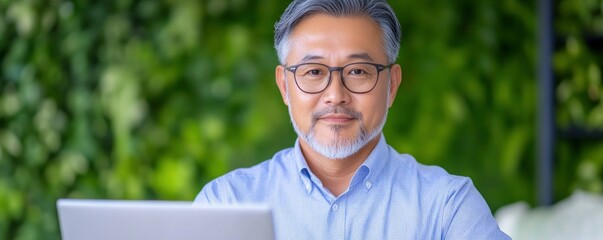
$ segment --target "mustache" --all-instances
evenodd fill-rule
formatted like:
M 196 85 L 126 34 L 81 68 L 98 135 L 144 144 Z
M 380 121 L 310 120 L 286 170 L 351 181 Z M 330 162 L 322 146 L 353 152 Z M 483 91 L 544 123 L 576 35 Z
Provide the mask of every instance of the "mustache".
M 312 115 L 312 122 L 316 122 L 322 117 L 328 114 L 343 114 L 348 115 L 355 119 L 362 121 L 363 119 L 362 113 L 359 112 L 349 108 L 340 106 L 331 106 L 326 108 L 325 108 L 315 112 Z

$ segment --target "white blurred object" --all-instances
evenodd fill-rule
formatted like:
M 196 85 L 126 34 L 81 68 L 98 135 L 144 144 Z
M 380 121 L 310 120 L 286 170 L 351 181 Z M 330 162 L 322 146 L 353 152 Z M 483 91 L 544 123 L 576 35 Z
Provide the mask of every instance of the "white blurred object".
M 506 233 L 513 239 L 517 240 L 528 239 L 532 240 L 543 239 L 551 240 L 564 239 L 580 240 L 603 239 L 603 196 L 579 191 L 573 193 L 570 197 L 550 207 L 539 207 L 534 209 L 530 209 L 527 203 L 523 202 L 514 203 L 499 209 L 495 215 L 497 221 L 502 231 Z

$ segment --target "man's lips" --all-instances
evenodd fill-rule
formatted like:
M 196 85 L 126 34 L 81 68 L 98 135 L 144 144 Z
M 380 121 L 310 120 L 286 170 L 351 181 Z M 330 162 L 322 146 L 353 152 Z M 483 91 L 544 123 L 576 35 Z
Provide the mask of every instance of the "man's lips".
M 319 120 L 321 120 L 332 123 L 346 123 L 350 121 L 355 120 L 355 118 L 349 115 L 343 114 L 328 114 L 319 118 Z

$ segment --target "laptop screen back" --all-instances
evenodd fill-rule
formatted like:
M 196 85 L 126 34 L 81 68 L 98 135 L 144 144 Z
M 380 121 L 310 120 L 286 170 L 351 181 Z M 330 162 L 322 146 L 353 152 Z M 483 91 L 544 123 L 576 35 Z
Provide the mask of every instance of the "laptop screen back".
M 215 207 L 193 206 L 191 202 L 145 201 L 94 200 L 61 199 L 57 202 L 62 240 L 133 240 L 137 239 L 154 240 L 166 240 L 170 239 L 187 240 L 199 239 L 226 240 L 242 239 L 257 240 L 269 240 L 274 239 L 274 234 L 271 211 L 268 207 L 254 206 L 225 206 Z

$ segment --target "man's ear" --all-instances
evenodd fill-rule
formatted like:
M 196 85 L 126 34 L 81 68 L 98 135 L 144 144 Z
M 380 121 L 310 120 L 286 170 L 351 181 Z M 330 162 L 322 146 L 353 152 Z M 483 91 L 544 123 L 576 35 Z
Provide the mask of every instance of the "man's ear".
M 287 85 L 286 87 L 287 82 L 285 76 L 285 70 L 283 66 L 282 65 L 278 65 L 275 69 L 275 80 L 281 94 L 282 99 L 284 103 L 288 106 L 289 104 L 287 100 Z
M 390 69 L 390 86 L 389 90 L 390 90 L 389 96 L 390 95 L 389 103 L 388 104 L 388 108 L 392 106 L 394 101 L 395 100 L 398 89 L 402 82 L 402 73 L 401 66 L 398 64 L 394 64 Z

